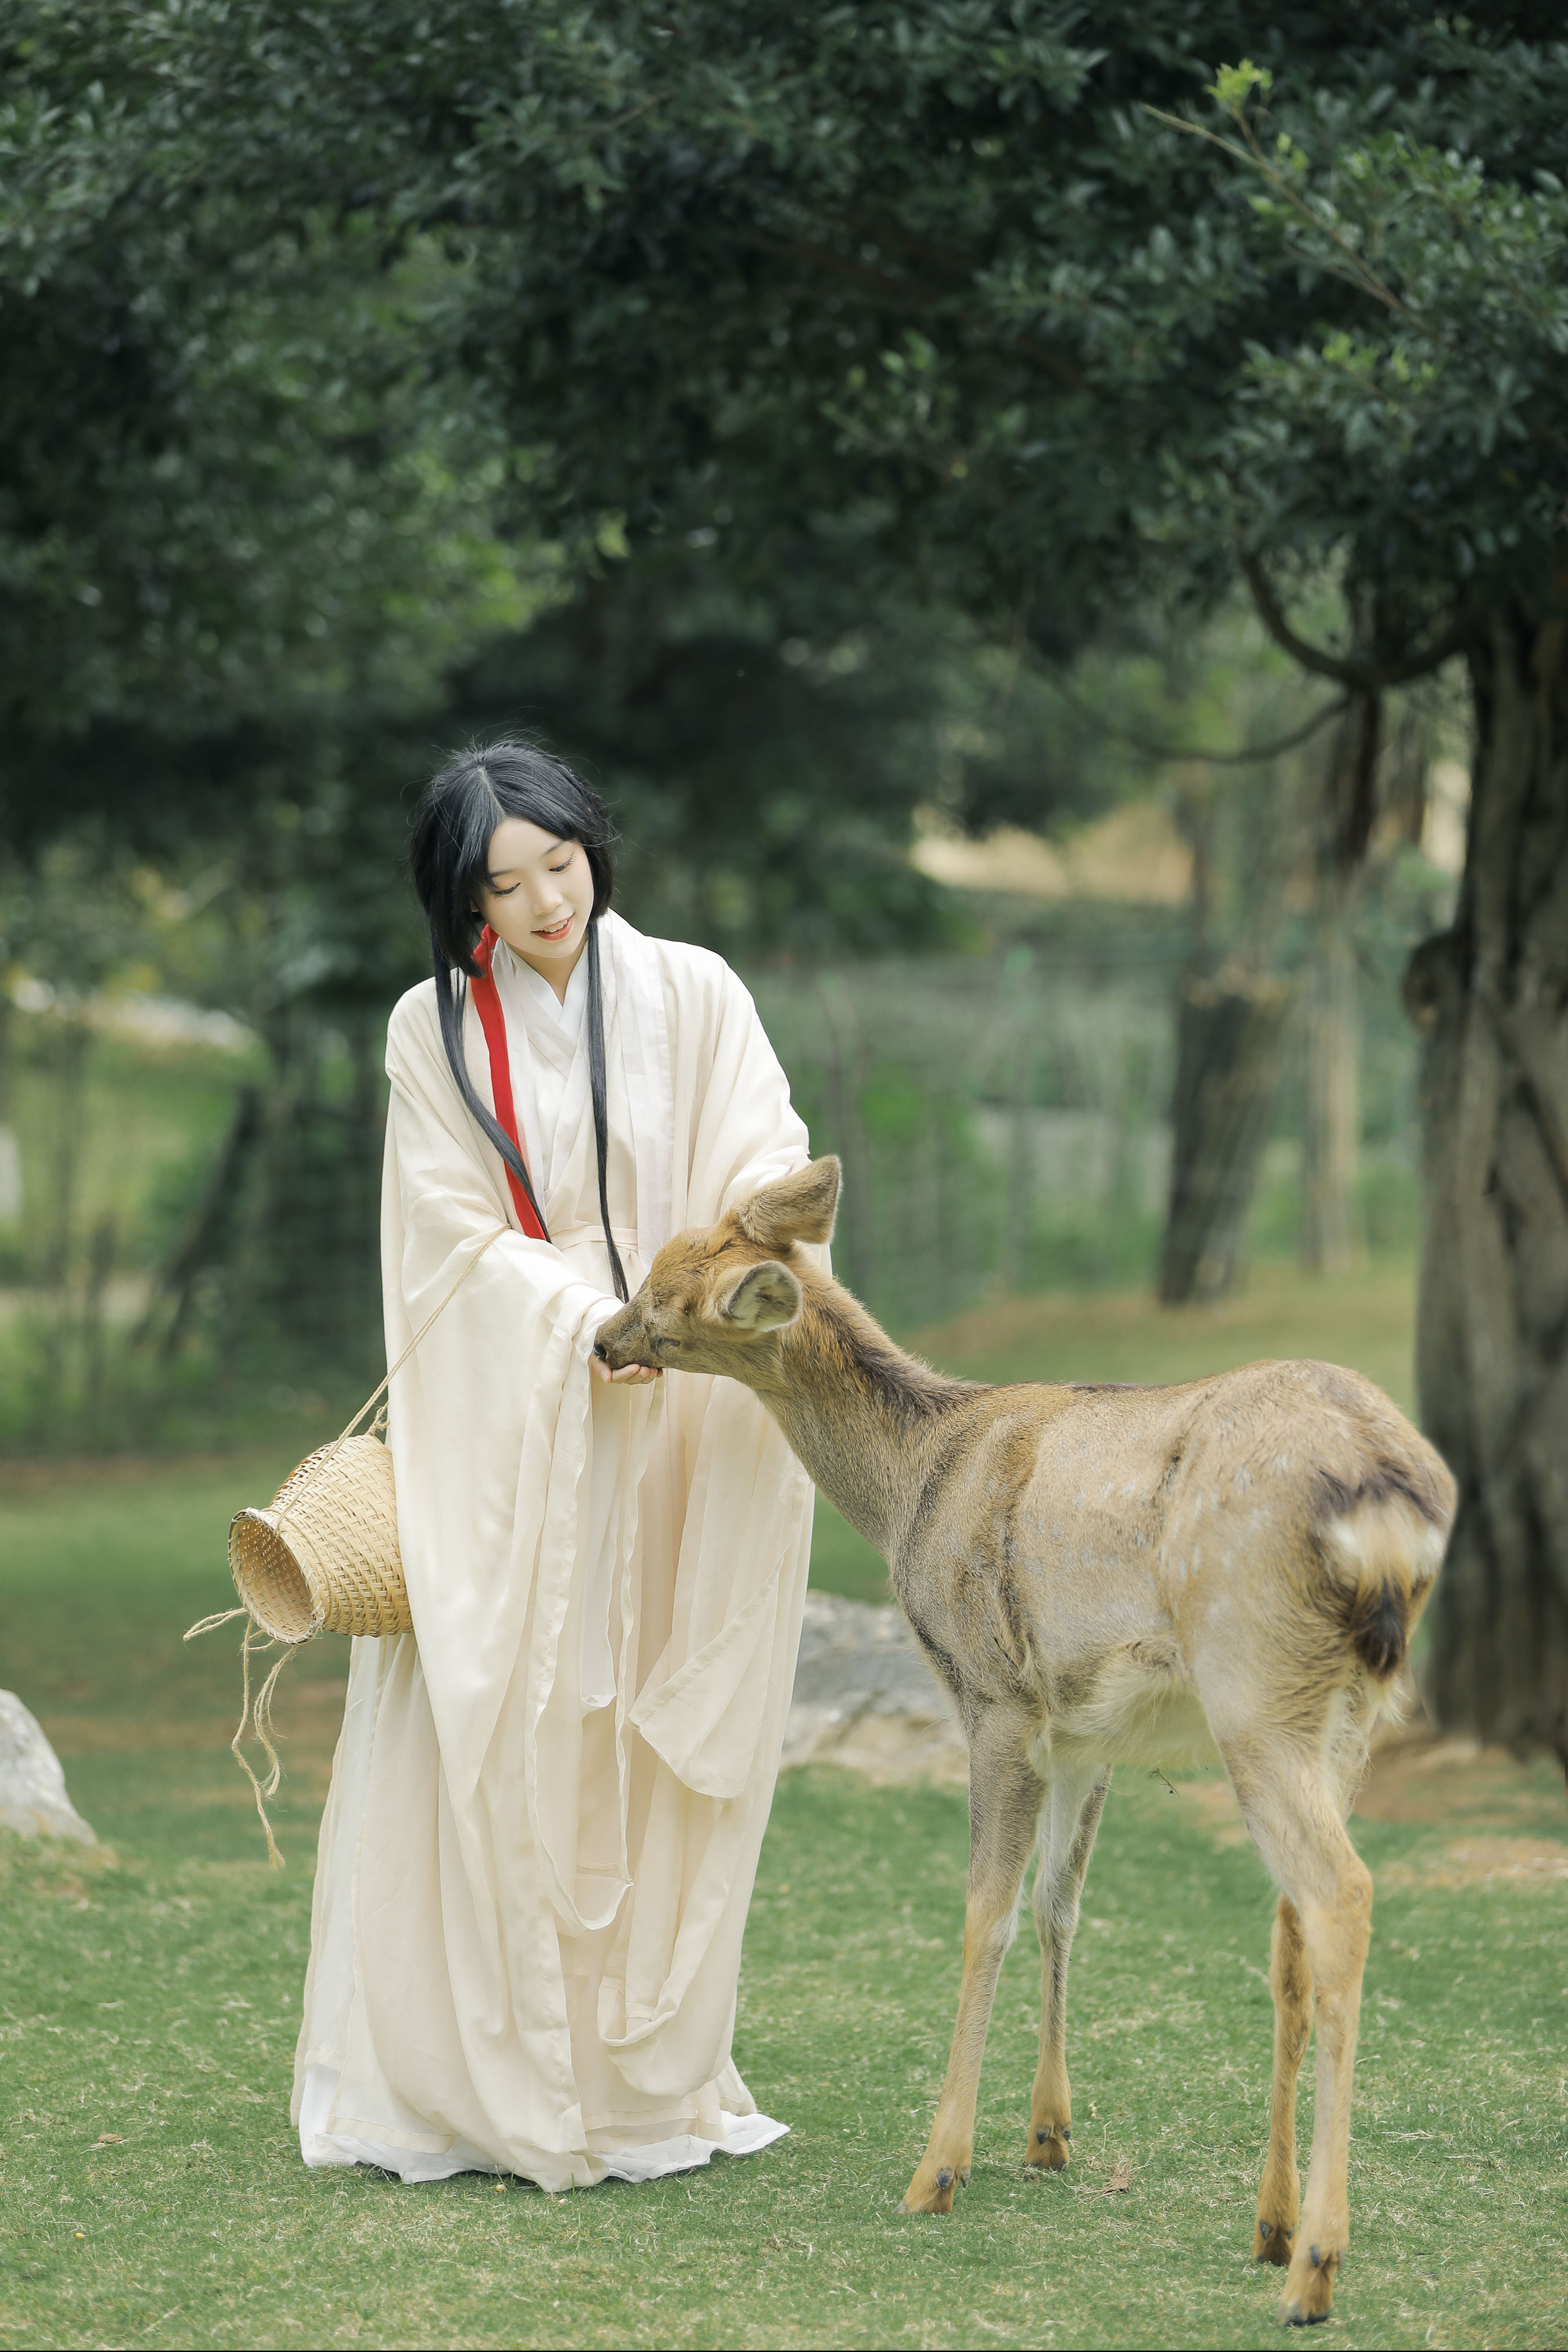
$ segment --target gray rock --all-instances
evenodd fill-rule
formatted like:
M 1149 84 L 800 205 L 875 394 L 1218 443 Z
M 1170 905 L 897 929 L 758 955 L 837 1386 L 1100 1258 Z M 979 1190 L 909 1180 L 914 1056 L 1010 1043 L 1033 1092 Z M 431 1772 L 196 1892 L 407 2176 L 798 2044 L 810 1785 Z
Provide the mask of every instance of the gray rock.
M 70 1804 L 60 1763 L 36 1718 L 15 1694 L 0 1689 L 0 1827 L 28 1833 L 65 1838 L 95 1844 L 95 1833 Z
M 782 1756 L 783 1767 L 826 1761 L 855 1769 L 878 1780 L 966 1780 L 968 1755 L 946 1695 L 896 1606 L 865 1604 L 810 1591 L 806 1597 L 796 1673 Z

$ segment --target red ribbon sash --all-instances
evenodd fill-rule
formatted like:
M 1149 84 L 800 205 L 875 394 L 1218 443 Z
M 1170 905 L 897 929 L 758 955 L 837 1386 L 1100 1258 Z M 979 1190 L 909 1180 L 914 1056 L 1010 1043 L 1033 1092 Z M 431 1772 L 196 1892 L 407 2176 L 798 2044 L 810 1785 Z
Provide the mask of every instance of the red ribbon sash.
M 480 972 L 469 984 L 488 1049 L 496 1119 L 527 1164 L 527 1152 L 519 1134 L 512 1092 L 504 1015 L 491 968 L 498 935 L 487 924 L 473 955 Z M 523 1184 L 510 1165 L 505 1168 L 511 1196 L 523 1232 L 534 1239 L 549 1238 Z

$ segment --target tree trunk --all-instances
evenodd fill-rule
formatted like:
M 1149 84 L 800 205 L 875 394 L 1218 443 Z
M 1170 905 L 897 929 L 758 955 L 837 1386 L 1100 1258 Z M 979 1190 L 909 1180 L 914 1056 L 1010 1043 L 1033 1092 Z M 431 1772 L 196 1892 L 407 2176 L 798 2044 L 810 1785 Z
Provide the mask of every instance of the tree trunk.
M 1304 1267 L 1318 1273 L 1342 1272 L 1351 1264 L 1354 1248 L 1353 1201 L 1359 1139 L 1359 1031 L 1355 963 L 1344 890 L 1336 883 L 1324 883 L 1317 919 L 1316 936 L 1303 997 L 1303 1108 L 1300 1256 Z
M 1405 1001 L 1426 1042 L 1424 1080 L 1426 1219 L 1417 1332 L 1417 1380 L 1424 1426 L 1451 1466 L 1460 1488 L 1457 1517 L 1436 1599 L 1428 1691 L 1443 1725 L 1516 1746 L 1546 1745 L 1568 1764 L 1568 646 L 1563 621 L 1498 612 L 1469 656 L 1476 711 L 1476 750 L 1467 863 L 1454 929 L 1418 949 L 1405 978 Z
M 249 1166 L 263 1129 L 261 1090 L 248 1083 L 237 1088 L 234 1116 L 199 1202 L 168 1261 L 156 1276 L 148 1304 L 132 1337 L 134 1345 L 150 1336 L 164 1297 L 174 1299 L 173 1311 L 158 1348 L 164 1360 L 177 1352 L 189 1323 L 200 1277 L 231 1255 Z
M 1280 982 L 1233 973 L 1215 981 L 1189 978 L 1184 985 L 1180 1009 L 1177 1071 L 1173 1108 L 1173 1160 L 1169 1209 L 1158 1291 L 1163 1303 L 1215 1298 L 1231 1289 L 1240 1267 L 1246 1226 L 1279 1083 L 1279 1048 L 1289 993 Z

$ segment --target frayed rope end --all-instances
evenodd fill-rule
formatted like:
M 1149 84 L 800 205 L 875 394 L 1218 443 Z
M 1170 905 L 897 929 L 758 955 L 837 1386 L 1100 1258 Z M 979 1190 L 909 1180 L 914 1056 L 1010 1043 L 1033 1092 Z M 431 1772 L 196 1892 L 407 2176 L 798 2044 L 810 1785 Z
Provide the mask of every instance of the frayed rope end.
M 258 1811 L 267 1839 L 269 1867 L 278 1871 L 285 1867 L 266 1810 L 266 1800 L 276 1794 L 281 1780 L 281 1763 L 272 1741 L 271 1706 L 278 1678 L 300 1644 L 289 1644 L 269 1672 L 257 1696 L 253 1710 L 250 1691 L 250 1659 L 253 1649 L 269 1646 L 271 1639 L 242 1606 L 202 1619 L 183 1636 L 185 1642 L 242 1616 L 247 1620 L 241 1645 L 242 1667 L 242 1713 L 231 1744 L 231 1752 L 251 1783 Z M 271 1767 L 265 1783 L 259 1780 L 241 1748 L 247 1728 L 253 1728 Z

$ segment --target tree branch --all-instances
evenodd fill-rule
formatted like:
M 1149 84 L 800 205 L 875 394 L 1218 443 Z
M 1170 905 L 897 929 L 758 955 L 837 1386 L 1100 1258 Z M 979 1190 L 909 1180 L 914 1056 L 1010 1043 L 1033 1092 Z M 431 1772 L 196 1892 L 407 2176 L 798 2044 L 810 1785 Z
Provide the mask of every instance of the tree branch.
M 1392 664 L 1366 664 L 1342 658 L 1301 638 L 1293 629 L 1258 558 L 1242 550 L 1237 558 L 1258 612 L 1271 638 L 1305 667 L 1362 697 L 1409 682 L 1431 673 L 1462 648 L 1465 631 L 1458 623 L 1445 636 L 1421 653 Z
M 1240 163 L 1256 171 L 1285 204 L 1321 236 L 1327 237 L 1343 258 L 1340 273 L 1424 333 L 1432 332 L 1409 309 L 1341 233 L 1318 215 L 1293 187 L 1270 165 L 1248 123 L 1241 123 L 1245 148 L 1201 124 L 1145 104 L 1142 110 L 1163 124 L 1212 144 Z
M 1235 766 L 1266 762 L 1302 745 L 1328 723 L 1343 713 L 1353 698 L 1348 693 L 1323 706 L 1304 724 L 1284 736 L 1260 745 L 1228 751 L 1157 742 L 1102 719 L 1060 679 L 1052 677 L 1048 682 L 1078 715 L 1106 736 L 1126 744 L 1151 760 L 1172 763 L 1192 761 L 1215 765 Z

